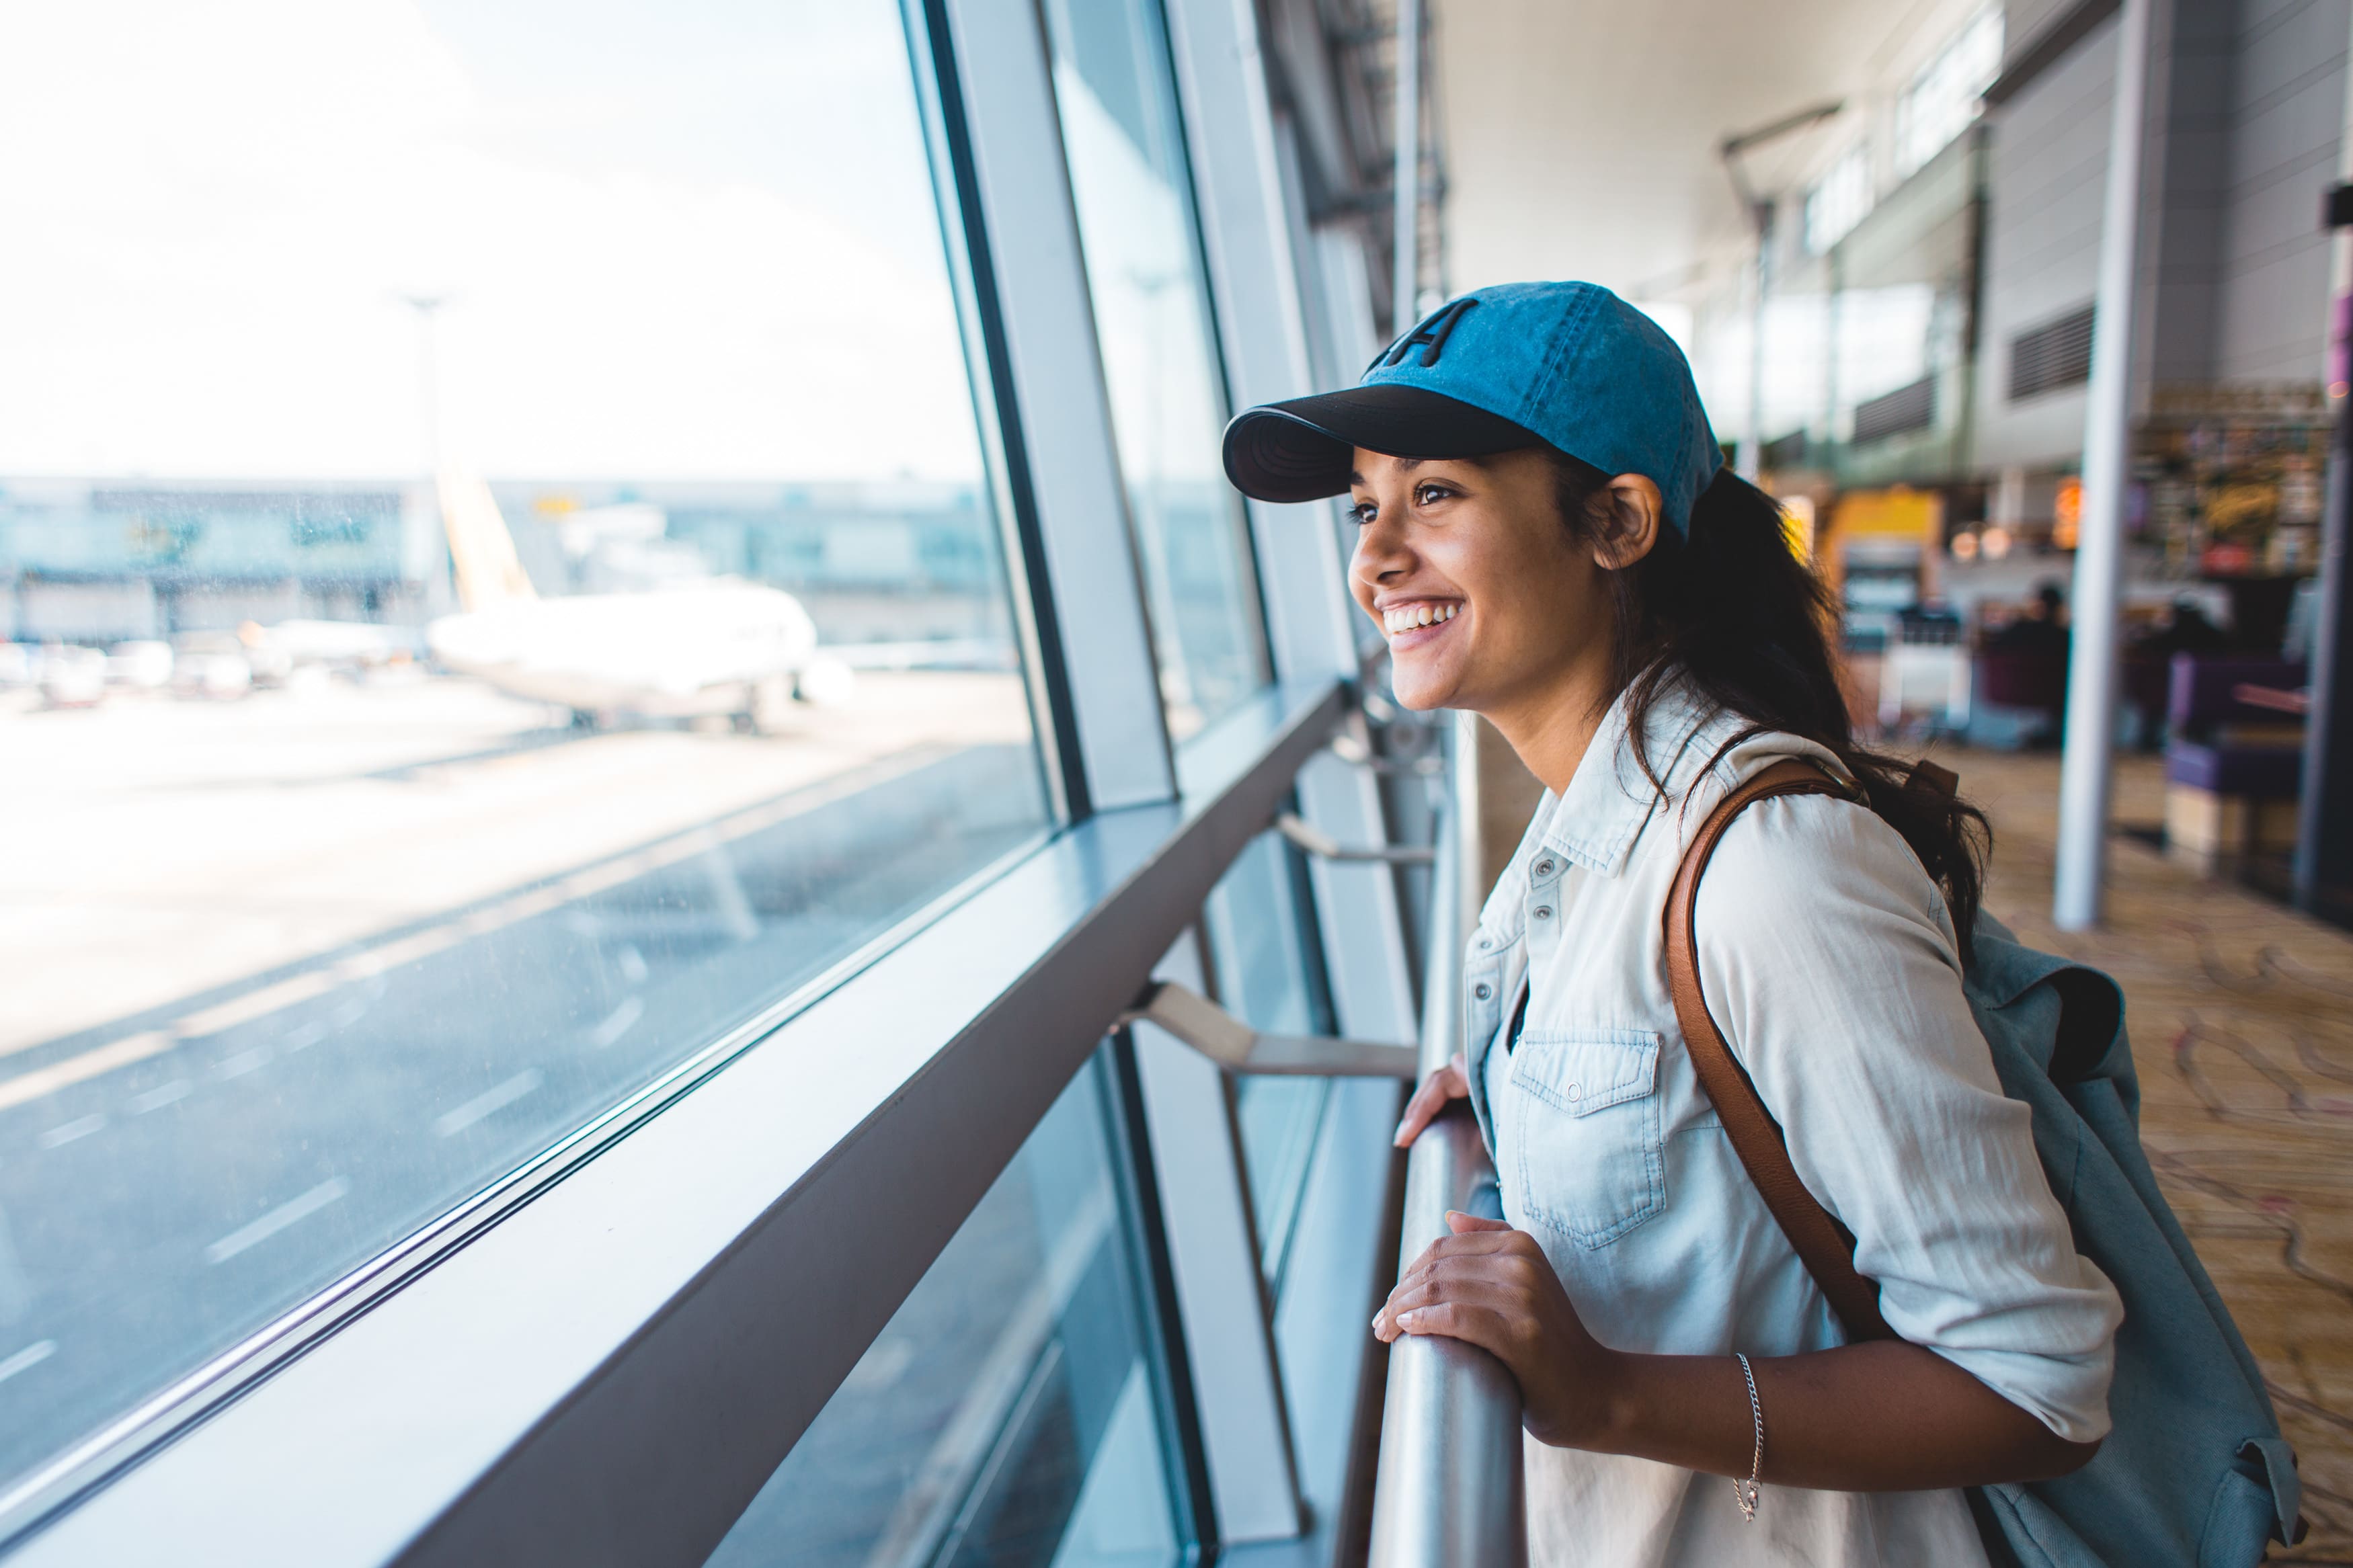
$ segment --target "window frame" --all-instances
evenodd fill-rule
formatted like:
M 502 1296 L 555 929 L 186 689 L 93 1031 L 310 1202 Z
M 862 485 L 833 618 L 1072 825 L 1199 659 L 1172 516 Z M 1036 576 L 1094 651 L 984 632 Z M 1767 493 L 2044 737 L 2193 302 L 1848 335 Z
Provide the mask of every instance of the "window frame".
M 1312 508 L 1249 509 L 1276 680 L 1175 752 L 1163 721 L 1131 536 L 1112 436 L 1039 17 L 1029 0 L 902 0 L 948 252 L 1047 766 L 1065 826 L 946 895 L 445 1220 L 354 1273 L 0 1500 L 0 1554 L 36 1563 L 146 1559 L 215 1548 L 247 1563 L 702 1562 L 1147 978 L 1181 949 L 1212 886 L 1287 800 L 1336 838 L 1388 841 L 1376 781 L 1326 749 L 1355 712 L 1356 648 L 1332 531 Z M 1122 1137 L 1130 1139 L 1164 1373 L 1178 1403 L 1180 1489 L 1199 1542 L 1295 1536 L 1312 1521 L 1324 1552 L 1357 1473 L 1366 1350 L 1353 1334 L 1377 1288 L 1398 1085 L 1367 1081 L 1339 1095 L 1308 1179 L 1331 1225 L 1315 1285 L 1272 1309 L 1252 1267 L 1215 1310 L 1240 1332 L 1256 1314 L 1270 1353 L 1252 1387 L 1236 1389 L 1184 1353 L 1208 1298 L 1180 1289 L 1187 1261 L 1166 1229 L 1167 1192 L 1200 1151 L 1161 1132 L 1198 1094 L 1157 1093 L 1127 1040 L 1116 1043 Z M 1282 395 L 1307 374 L 1296 330 L 1242 369 L 1260 309 L 1299 310 L 1253 18 L 1224 0 L 1165 0 L 1219 349 L 1236 404 Z M 1344 1031 L 1368 1038 L 1414 1038 L 1417 1022 L 1394 879 L 1383 867 L 1313 867 L 1324 967 Z M 1317 1400 L 1317 1430 L 1279 1435 L 1303 1472 L 1265 1529 L 1231 1531 L 1200 1433 L 1220 1401 L 1282 1407 L 1273 1377 Z M 1265 216 L 1237 226 L 1215 216 L 1232 201 Z

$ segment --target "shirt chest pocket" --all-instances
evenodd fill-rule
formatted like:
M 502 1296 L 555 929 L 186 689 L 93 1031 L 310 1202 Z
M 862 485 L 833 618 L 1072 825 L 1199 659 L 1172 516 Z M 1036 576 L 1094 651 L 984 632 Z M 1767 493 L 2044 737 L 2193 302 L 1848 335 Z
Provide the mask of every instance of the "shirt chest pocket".
M 1559 1031 L 1529 1029 L 1514 1050 L 1508 1110 L 1522 1206 L 1532 1219 L 1589 1248 L 1604 1246 L 1659 1213 L 1666 1202 L 1661 1116 L 1656 1089 L 1660 1035 L 1648 1031 L 1599 1029 Z

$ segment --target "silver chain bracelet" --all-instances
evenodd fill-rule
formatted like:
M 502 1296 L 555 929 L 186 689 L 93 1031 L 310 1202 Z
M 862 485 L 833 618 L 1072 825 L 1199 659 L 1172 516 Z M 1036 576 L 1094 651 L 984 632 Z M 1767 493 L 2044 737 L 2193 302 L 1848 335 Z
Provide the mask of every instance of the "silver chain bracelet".
M 1759 1482 L 1764 1445 L 1764 1426 L 1760 1400 L 1749 1360 L 1745 1353 L 1735 1352 L 1743 1373 L 1752 1413 L 1754 1441 L 1751 1475 L 1746 1481 L 1735 1478 L 1736 1494 L 1746 1522 L 1754 1524 L 1759 1494 Z

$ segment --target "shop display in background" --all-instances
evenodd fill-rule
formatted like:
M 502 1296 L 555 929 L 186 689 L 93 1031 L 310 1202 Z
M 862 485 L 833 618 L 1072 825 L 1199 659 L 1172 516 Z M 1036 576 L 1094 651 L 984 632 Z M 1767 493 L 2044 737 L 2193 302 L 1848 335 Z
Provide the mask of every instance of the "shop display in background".
M 2291 385 L 2242 387 L 2191 386 L 2158 387 L 2137 438 L 2136 469 L 2146 494 L 2147 537 L 2163 548 L 2168 573 L 2182 576 L 2305 575 L 2316 569 L 2329 410 L 2321 386 Z

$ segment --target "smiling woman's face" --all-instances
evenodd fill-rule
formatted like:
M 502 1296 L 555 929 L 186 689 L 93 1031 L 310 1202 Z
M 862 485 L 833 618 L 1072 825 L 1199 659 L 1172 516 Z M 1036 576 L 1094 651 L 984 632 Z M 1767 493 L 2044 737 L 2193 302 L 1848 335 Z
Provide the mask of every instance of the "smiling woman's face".
M 1607 667 L 1613 626 L 1609 588 L 1591 544 L 1574 537 L 1558 512 L 1554 467 L 1543 451 L 1532 448 L 1474 460 L 1403 459 L 1357 449 L 1351 496 L 1359 531 L 1351 565 L 1351 588 L 1360 605 L 1382 626 L 1392 655 L 1392 686 L 1408 709 L 1462 708 L 1493 715 L 1547 700 Z

